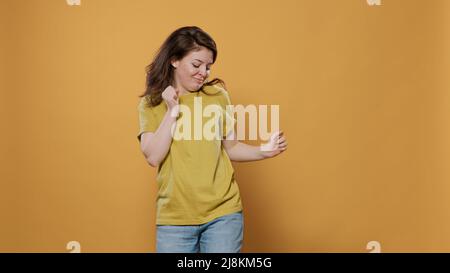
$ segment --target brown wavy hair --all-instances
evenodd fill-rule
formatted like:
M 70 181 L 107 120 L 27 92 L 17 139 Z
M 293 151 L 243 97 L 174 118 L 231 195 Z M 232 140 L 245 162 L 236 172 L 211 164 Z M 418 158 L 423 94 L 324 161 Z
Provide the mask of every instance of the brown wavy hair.
M 148 106 L 150 107 L 158 105 L 162 102 L 162 93 L 166 87 L 173 84 L 174 77 L 174 73 L 171 61 L 179 60 L 186 56 L 190 51 L 199 49 L 200 45 L 212 51 L 213 55 L 213 64 L 216 60 L 217 56 L 217 51 L 216 44 L 209 34 L 208 34 L 200 28 L 195 26 L 186 26 L 175 30 L 165 41 L 160 47 L 151 64 L 146 67 L 146 89 L 144 94 L 140 95 L 141 98 L 150 94 L 150 99 L 148 102 Z M 210 86 L 219 83 L 225 88 L 225 84 L 224 81 L 218 78 L 214 78 L 214 79 L 203 84 L 203 86 L 197 91 L 201 91 L 207 94 L 203 88 L 206 86 Z

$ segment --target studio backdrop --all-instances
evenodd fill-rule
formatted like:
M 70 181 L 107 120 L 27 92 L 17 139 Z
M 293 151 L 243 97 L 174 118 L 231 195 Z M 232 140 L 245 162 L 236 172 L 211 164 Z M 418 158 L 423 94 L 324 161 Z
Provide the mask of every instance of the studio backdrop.
M 0 127 L 0 252 L 155 252 L 155 229 L 156 169 L 147 164 L 136 137 L 139 130 L 137 105 L 145 87 L 145 69 L 166 37 L 177 28 L 184 26 L 198 26 L 210 34 L 217 43 L 218 57 L 210 76 L 224 79 L 233 105 L 279 105 L 280 126 L 289 141 L 289 149 L 276 158 L 249 163 L 233 163 L 244 206 L 245 224 L 243 252 L 450 252 L 450 0 L 245 0 L 196 1 L 114 0 L 0 0 Z M 258 144 L 261 140 L 251 140 L 246 143 Z

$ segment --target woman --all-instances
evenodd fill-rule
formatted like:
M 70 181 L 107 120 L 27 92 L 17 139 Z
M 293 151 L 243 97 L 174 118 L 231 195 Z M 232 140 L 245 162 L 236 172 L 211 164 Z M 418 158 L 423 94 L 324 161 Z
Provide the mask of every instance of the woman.
M 198 27 L 182 27 L 173 32 L 162 45 L 151 64 L 147 68 L 147 78 L 146 91 L 141 97 L 139 105 L 140 132 L 138 136 L 143 154 L 150 165 L 158 168 L 157 181 L 158 186 L 157 203 L 157 252 L 227 252 L 236 253 L 240 252 L 243 238 L 243 217 L 241 200 L 231 161 L 253 161 L 273 157 L 286 150 L 287 144 L 282 132 L 274 133 L 264 148 L 248 145 L 235 140 L 233 126 L 227 126 L 230 118 L 234 126 L 234 118 L 224 110 L 231 102 L 222 80 L 216 79 L 206 82 L 217 56 L 216 44 L 208 34 Z M 183 126 L 186 132 L 192 133 L 191 127 L 197 127 L 194 120 L 194 126 L 180 125 L 181 116 L 189 112 L 179 112 L 182 106 L 191 110 L 200 102 L 202 106 L 219 105 L 225 115 L 220 118 L 220 139 L 175 139 L 173 134 Z M 210 119 L 203 116 L 198 121 L 205 123 Z M 184 119 L 191 121 L 191 116 Z

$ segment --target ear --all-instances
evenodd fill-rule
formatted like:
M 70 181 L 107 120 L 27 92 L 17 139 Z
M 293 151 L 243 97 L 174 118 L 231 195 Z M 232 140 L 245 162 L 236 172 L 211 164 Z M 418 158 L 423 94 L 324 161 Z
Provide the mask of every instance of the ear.
M 179 60 L 175 60 L 177 61 L 171 61 L 171 64 L 173 68 L 177 68 L 179 64 Z

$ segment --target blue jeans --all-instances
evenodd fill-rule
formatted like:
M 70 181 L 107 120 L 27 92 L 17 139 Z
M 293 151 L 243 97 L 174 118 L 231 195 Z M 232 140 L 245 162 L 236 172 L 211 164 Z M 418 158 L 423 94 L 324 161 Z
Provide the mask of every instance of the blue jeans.
M 211 253 L 240 253 L 243 239 L 243 216 L 242 211 L 236 213 L 228 214 L 201 225 L 157 225 L 157 238 L 156 251 L 159 253 Z

